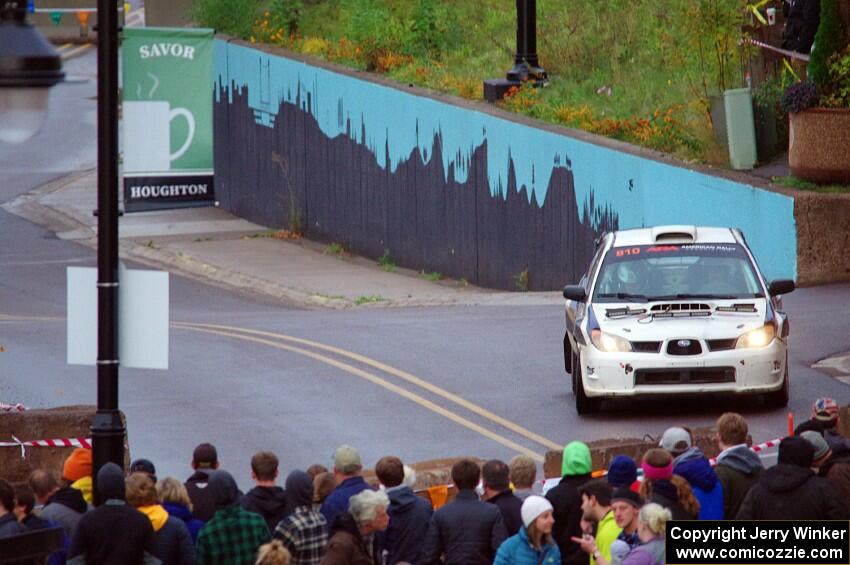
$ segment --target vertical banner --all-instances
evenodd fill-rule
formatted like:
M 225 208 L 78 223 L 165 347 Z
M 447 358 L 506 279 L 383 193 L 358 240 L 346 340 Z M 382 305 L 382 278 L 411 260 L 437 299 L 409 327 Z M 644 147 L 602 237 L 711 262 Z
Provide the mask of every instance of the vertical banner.
M 123 32 L 122 52 L 123 76 L 123 165 L 125 210 L 129 212 L 181 207 L 211 205 L 215 202 L 213 182 L 213 101 L 212 83 L 214 30 L 210 29 L 166 28 L 125 28 Z

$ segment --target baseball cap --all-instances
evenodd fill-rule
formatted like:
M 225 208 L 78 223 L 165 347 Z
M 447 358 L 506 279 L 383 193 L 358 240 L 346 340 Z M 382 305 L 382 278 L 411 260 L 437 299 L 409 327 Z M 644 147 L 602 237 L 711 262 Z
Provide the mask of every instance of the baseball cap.
M 141 472 L 146 474 L 150 476 L 156 483 L 156 472 L 154 464 L 150 460 L 146 459 L 137 459 L 130 465 L 129 472 L 132 473 L 137 472 Z
M 211 443 L 202 443 L 196 447 L 193 453 L 193 461 L 198 468 L 214 468 L 217 463 L 217 450 Z
M 671 427 L 664 432 L 658 445 L 675 455 L 682 453 L 692 446 L 692 440 L 690 432 L 681 427 Z
M 359 453 L 355 448 L 348 445 L 343 445 L 338 447 L 334 455 L 334 468 L 346 474 L 354 472 L 362 468 L 362 461 Z
M 839 409 L 838 405 L 834 399 L 827 397 L 823 397 L 817 399 L 814 403 L 812 409 L 812 414 L 815 419 L 828 421 L 835 419 L 838 415 Z
M 643 502 L 639 495 L 629 488 L 620 487 L 614 490 L 611 498 L 611 502 L 621 501 L 626 502 L 632 505 L 636 508 L 641 508 Z

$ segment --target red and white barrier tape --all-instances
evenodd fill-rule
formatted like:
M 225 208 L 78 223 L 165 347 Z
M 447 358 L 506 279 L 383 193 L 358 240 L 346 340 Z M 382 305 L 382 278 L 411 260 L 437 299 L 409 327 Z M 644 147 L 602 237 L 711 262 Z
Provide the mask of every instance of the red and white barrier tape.
M 26 451 L 26 447 L 75 447 L 91 449 L 91 438 L 64 438 L 39 440 L 21 441 L 12 435 L 13 442 L 0 442 L 0 447 L 19 447 L 21 450 L 21 457 L 25 459 Z
M 777 447 L 783 438 L 778 438 L 756 445 L 750 447 L 750 449 L 756 453 L 760 453 L 766 449 Z M 712 466 L 716 466 L 716 458 L 712 458 L 708 460 Z
M 754 45 L 780 54 L 786 57 L 808 62 L 809 60 L 809 55 L 776 47 L 766 43 L 750 38 L 745 38 L 743 41 Z
M 0 412 L 23 412 L 27 409 L 25 406 L 19 403 L 13 404 L 7 404 L 0 401 Z

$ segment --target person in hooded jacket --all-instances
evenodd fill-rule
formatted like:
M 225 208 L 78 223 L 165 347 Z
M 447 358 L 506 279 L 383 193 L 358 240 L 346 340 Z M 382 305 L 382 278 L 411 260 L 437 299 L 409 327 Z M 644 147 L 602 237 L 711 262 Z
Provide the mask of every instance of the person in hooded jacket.
M 680 427 L 672 427 L 665 431 L 660 442 L 661 447 L 668 450 L 673 456 L 673 473 L 682 477 L 690 484 L 693 493 L 700 505 L 698 520 L 722 520 L 724 516 L 724 501 L 722 485 L 709 461 L 698 447 L 693 445 L 693 438 L 691 433 L 688 429 Z
M 369 490 L 364 490 L 349 499 L 348 511 L 338 514 L 333 524 L 327 551 L 321 561 L 321 565 L 382 565 L 381 554 L 377 542 L 376 535 L 387 528 L 389 521 L 387 510 L 389 499 L 385 493 Z
M 809 430 L 799 434 L 813 445 L 815 452 L 812 468 L 817 469 L 818 475 L 825 478 L 831 482 L 843 500 L 850 501 L 850 454 L 846 453 L 835 455 L 824 437 L 817 432 Z
M 747 444 L 748 426 L 746 421 L 742 415 L 732 412 L 721 414 L 717 421 L 717 442 L 720 452 L 716 460 L 715 472 L 722 486 L 724 499 L 723 506 L 724 518 L 733 519 L 737 514 L 744 498 L 748 492 L 757 481 L 764 468 L 760 459 L 756 453 L 751 450 Z
M 583 501 L 578 488 L 591 479 L 591 455 L 588 446 L 581 442 L 573 441 L 564 446 L 562 461 L 562 478 L 559 484 L 547 492 L 545 497 L 552 504 L 554 521 L 552 535 L 558 545 L 563 565 L 588 565 L 589 557 L 572 538 L 582 536 L 581 523 L 583 512 L 581 506 Z
M 211 474 L 220 467 L 216 447 L 209 443 L 201 443 L 194 449 L 191 465 L 194 472 L 184 483 L 192 504 L 194 517 L 204 522 L 210 521 L 216 510 L 214 498 L 208 487 Z
M 700 505 L 687 481 L 682 477 L 673 473 L 673 457 L 666 449 L 654 448 L 647 451 L 642 458 L 641 467 L 644 472 L 644 478 L 639 491 L 640 496 L 647 502 L 654 502 L 670 510 L 674 520 L 696 520 L 700 511 Z
M 185 486 L 177 479 L 173 477 L 166 477 L 157 482 L 156 488 L 158 499 L 169 515 L 178 518 L 183 521 L 187 528 L 191 537 L 193 545 L 195 545 L 198 533 L 205 523 L 193 517 L 192 504 Z
M 68 565 L 122 565 L 155 564 L 160 562 L 155 556 L 156 546 L 155 534 L 150 521 L 145 515 L 128 505 L 125 499 L 125 481 L 123 471 L 117 464 L 110 462 L 102 466 L 97 474 L 97 491 L 101 505 L 84 515 L 78 525 L 68 555 Z
M 850 453 L 850 439 L 840 434 L 840 412 L 838 404 L 834 399 L 827 397 L 817 398 L 813 404 L 811 412 L 811 418 L 799 424 L 794 431 L 794 435 L 800 435 L 805 431 L 816 431 L 823 436 L 833 453 L 839 456 Z
M 42 507 L 39 516 L 62 527 L 69 539 L 73 539 L 77 525 L 89 508 L 81 492 L 77 489 L 67 486 L 61 486 L 52 472 L 44 470 L 35 470 L 29 477 L 29 484 L 35 494 L 36 500 Z
M 255 454 L 251 460 L 252 478 L 255 482 L 255 487 L 242 496 L 240 503 L 244 509 L 260 514 L 266 521 L 269 531 L 273 531 L 282 518 L 290 513 L 292 509 L 285 490 L 276 484 L 278 473 L 279 460 L 273 452 L 262 451 Z
M 319 565 L 327 547 L 328 541 L 327 523 L 324 517 L 313 503 L 313 481 L 308 474 L 302 471 L 294 470 L 287 476 L 285 486 L 289 499 L 294 508 L 293 512 L 280 521 L 273 533 L 274 538 L 280 540 L 285 548 L 291 553 L 291 565 Z
M 532 495 L 525 499 L 521 509 L 523 526 L 518 533 L 506 540 L 499 548 L 493 565 L 555 565 L 561 563 L 561 556 L 558 547 L 551 534 L 554 523 L 553 508 L 550 502 L 544 497 Z
M 194 546 L 186 525 L 178 517 L 170 516 L 163 506 L 157 503 L 157 493 L 155 484 L 149 474 L 142 472 L 134 472 L 126 479 L 126 499 L 128 504 L 141 512 L 148 517 L 154 529 L 156 540 L 155 556 L 159 558 L 163 565 L 194 565 Z
M 411 487 L 404 485 L 405 471 L 403 463 L 398 457 L 388 456 L 379 460 L 375 468 L 375 472 L 390 501 L 388 512 L 390 519 L 389 525 L 384 535 L 383 544 L 386 565 L 393 565 L 399 562 L 407 562 L 414 565 L 418 565 L 424 540 L 433 510 L 430 502 L 416 495 Z
M 811 468 L 815 451 L 811 444 L 803 437 L 785 437 L 779 444 L 778 463 L 764 471 L 757 482 L 747 494 L 736 517 L 737 520 L 850 520 L 850 510 L 827 479 L 815 475 Z

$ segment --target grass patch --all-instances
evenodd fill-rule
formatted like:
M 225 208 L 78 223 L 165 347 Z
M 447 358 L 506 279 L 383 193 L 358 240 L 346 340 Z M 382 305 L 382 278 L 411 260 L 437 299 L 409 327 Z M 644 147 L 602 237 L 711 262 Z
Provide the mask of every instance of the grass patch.
M 358 306 L 371 303 L 375 303 L 384 301 L 388 300 L 383 297 L 378 295 L 371 295 L 367 296 L 363 295 L 359 297 L 353 302 Z
M 435 271 L 436 272 L 432 272 L 428 273 L 422 272 L 422 277 L 426 280 L 434 282 L 442 280 L 443 277 L 440 273 Z
M 342 258 L 345 253 L 345 249 L 343 245 L 337 242 L 329 243 L 325 249 L 325 253 L 331 255 L 338 256 L 336 257 Z
M 789 188 L 800 190 L 811 191 L 821 193 L 850 193 L 850 185 L 836 185 L 838 184 L 822 185 L 818 184 L 798 178 L 792 175 L 784 177 L 774 177 L 771 179 L 773 183 Z
M 257 232 L 243 237 L 243 239 L 256 239 L 265 238 L 285 240 L 295 240 L 303 238 L 300 233 L 285 229 L 281 230 L 276 230 L 270 229 L 261 232 Z
M 385 249 L 384 253 L 379 257 L 377 262 L 380 268 L 387 272 L 395 272 L 397 268 L 395 263 L 390 256 L 390 252 L 389 249 Z
M 529 273 L 527 269 L 513 276 L 514 284 L 517 291 L 522 292 L 528 292 L 529 288 Z

